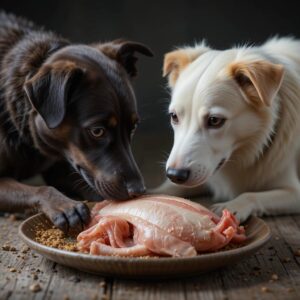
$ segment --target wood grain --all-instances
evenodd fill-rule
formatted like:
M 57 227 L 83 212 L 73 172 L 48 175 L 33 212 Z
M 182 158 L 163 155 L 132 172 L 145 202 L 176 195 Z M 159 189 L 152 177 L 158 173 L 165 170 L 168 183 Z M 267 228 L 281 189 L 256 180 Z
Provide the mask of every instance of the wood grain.
M 116 300 L 139 299 L 146 299 L 153 300 L 160 299 L 181 300 L 186 299 L 190 300 L 202 299 L 207 300 L 221 299 L 239 300 L 258 299 L 300 299 L 300 257 L 293 255 L 300 247 L 300 217 L 287 217 L 269 218 L 265 219 L 272 229 L 273 237 L 266 247 L 243 262 L 228 268 L 219 270 L 190 279 L 154 282 L 142 282 L 103 278 L 60 266 L 30 251 L 26 253 L 20 253 L 24 246 L 17 235 L 17 228 L 21 221 L 11 221 L 7 218 L 0 217 L 0 299 L 96 299 L 103 300 L 112 299 Z M 34 293 L 28 288 L 35 283 L 41 284 L 41 291 Z M 8 243 L 19 251 L 5 251 L 1 248 Z M 37 279 L 33 278 L 36 273 Z

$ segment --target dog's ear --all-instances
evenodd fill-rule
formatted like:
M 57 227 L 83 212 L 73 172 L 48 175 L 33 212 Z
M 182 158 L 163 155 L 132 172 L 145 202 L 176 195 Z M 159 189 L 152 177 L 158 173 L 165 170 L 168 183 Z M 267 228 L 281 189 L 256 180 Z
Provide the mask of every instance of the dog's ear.
M 66 113 L 66 106 L 71 86 L 80 78 L 83 72 L 75 63 L 66 61 L 59 61 L 48 65 L 44 65 L 33 77 L 25 82 L 24 89 L 30 102 L 33 107 L 41 116 L 49 128 L 52 129 L 60 125 L 63 120 Z
M 123 66 L 130 77 L 136 77 L 137 73 L 136 63 L 138 59 L 135 55 L 135 53 L 139 53 L 146 56 L 153 57 L 153 53 L 150 48 L 145 45 L 141 43 L 123 40 L 115 40 L 114 41 L 102 44 L 96 44 L 92 45 L 109 57 L 119 62 Z
M 229 71 L 231 76 L 232 76 L 239 86 L 249 102 L 251 104 L 259 108 L 261 105 L 270 106 L 280 87 L 283 79 L 284 71 L 284 67 L 279 64 L 275 64 L 265 61 L 255 61 L 253 62 L 241 62 L 233 63 L 230 67 Z
M 165 54 L 163 67 L 163 77 L 168 76 L 169 87 L 173 88 L 181 72 L 192 62 L 201 55 L 210 50 L 210 48 L 206 46 L 204 42 L 202 43 L 194 47 L 187 47 L 176 50 Z

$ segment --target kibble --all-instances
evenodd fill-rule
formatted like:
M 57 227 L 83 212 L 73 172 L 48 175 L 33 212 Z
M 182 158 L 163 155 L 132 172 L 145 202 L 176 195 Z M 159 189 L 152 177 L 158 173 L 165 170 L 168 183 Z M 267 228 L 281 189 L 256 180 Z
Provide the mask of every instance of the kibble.
M 271 278 L 273 281 L 277 281 L 279 279 L 278 275 L 274 273 L 275 274 L 272 274 Z
M 17 218 L 15 214 L 10 214 L 8 218 L 10 222 L 11 221 L 14 222 L 15 220 L 16 222 Z
M 10 268 L 9 271 L 12 272 L 17 272 L 17 269 L 15 268 Z
M 283 262 L 286 263 L 290 262 L 292 260 L 288 257 L 284 257 L 286 258 L 283 258 Z
M 24 246 L 21 250 L 21 253 L 25 254 L 30 251 L 30 248 L 28 246 Z
M 76 240 L 68 238 L 62 231 L 56 228 L 52 228 L 48 229 L 41 229 L 36 231 L 36 236 L 35 240 L 43 245 L 63 250 L 73 251 L 76 252 L 78 251 L 77 247 L 77 243 Z
M 5 251 L 17 251 L 17 249 L 15 247 L 8 244 L 6 244 L 2 246 L 2 250 Z
M 41 284 L 36 283 L 34 284 L 32 284 L 29 288 L 29 290 L 35 293 L 41 291 L 42 289 L 40 285 Z
M 261 292 L 266 293 L 270 292 L 270 289 L 268 287 L 264 286 L 262 287 L 261 288 Z

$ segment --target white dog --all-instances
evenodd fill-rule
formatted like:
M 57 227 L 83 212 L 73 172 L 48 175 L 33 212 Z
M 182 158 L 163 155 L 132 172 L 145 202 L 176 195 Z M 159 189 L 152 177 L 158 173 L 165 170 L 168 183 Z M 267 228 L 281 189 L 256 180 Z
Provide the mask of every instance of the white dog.
M 239 47 L 221 51 L 211 49 L 203 43 L 194 47 L 185 47 L 166 54 L 163 68 L 164 76 L 168 76 L 172 97 L 169 109 L 172 126 L 174 130 L 174 144 L 166 165 L 167 175 L 176 184 L 164 183 L 156 192 L 162 192 L 180 196 L 190 196 L 190 192 L 185 187 L 198 187 L 195 192 L 200 195 L 208 186 L 212 191 L 216 200 L 230 200 L 215 204 L 212 208 L 218 212 L 225 208 L 235 212 L 242 222 L 251 215 L 272 215 L 300 213 L 299 155 L 300 145 L 300 41 L 289 38 L 275 38 L 258 47 Z

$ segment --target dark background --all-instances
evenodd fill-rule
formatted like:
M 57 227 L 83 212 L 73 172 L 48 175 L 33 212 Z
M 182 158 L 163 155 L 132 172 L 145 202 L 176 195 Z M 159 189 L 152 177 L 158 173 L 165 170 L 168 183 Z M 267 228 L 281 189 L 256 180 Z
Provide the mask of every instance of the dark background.
M 172 138 L 166 113 L 169 96 L 166 87 L 166 81 L 160 76 L 164 53 L 172 50 L 175 46 L 191 44 L 204 38 L 213 47 L 223 49 L 238 44 L 262 42 L 269 37 L 278 34 L 300 36 L 300 11 L 298 1 L 253 1 L 209 0 L 187 1 L 151 1 L 134 0 L 130 1 L 72 0 L 44 0 L 28 1 L 0 0 L 0 8 L 25 17 L 76 42 L 86 43 L 98 41 L 104 41 L 122 37 L 142 42 L 150 46 L 155 54 L 155 59 L 141 58 L 139 65 L 139 76 L 135 81 L 135 85 L 142 121 L 135 140 L 135 149 L 145 149 L 138 152 L 137 157 L 140 166 L 145 159 L 163 160 L 170 146 Z M 167 136 L 159 139 L 153 138 L 158 136 Z

